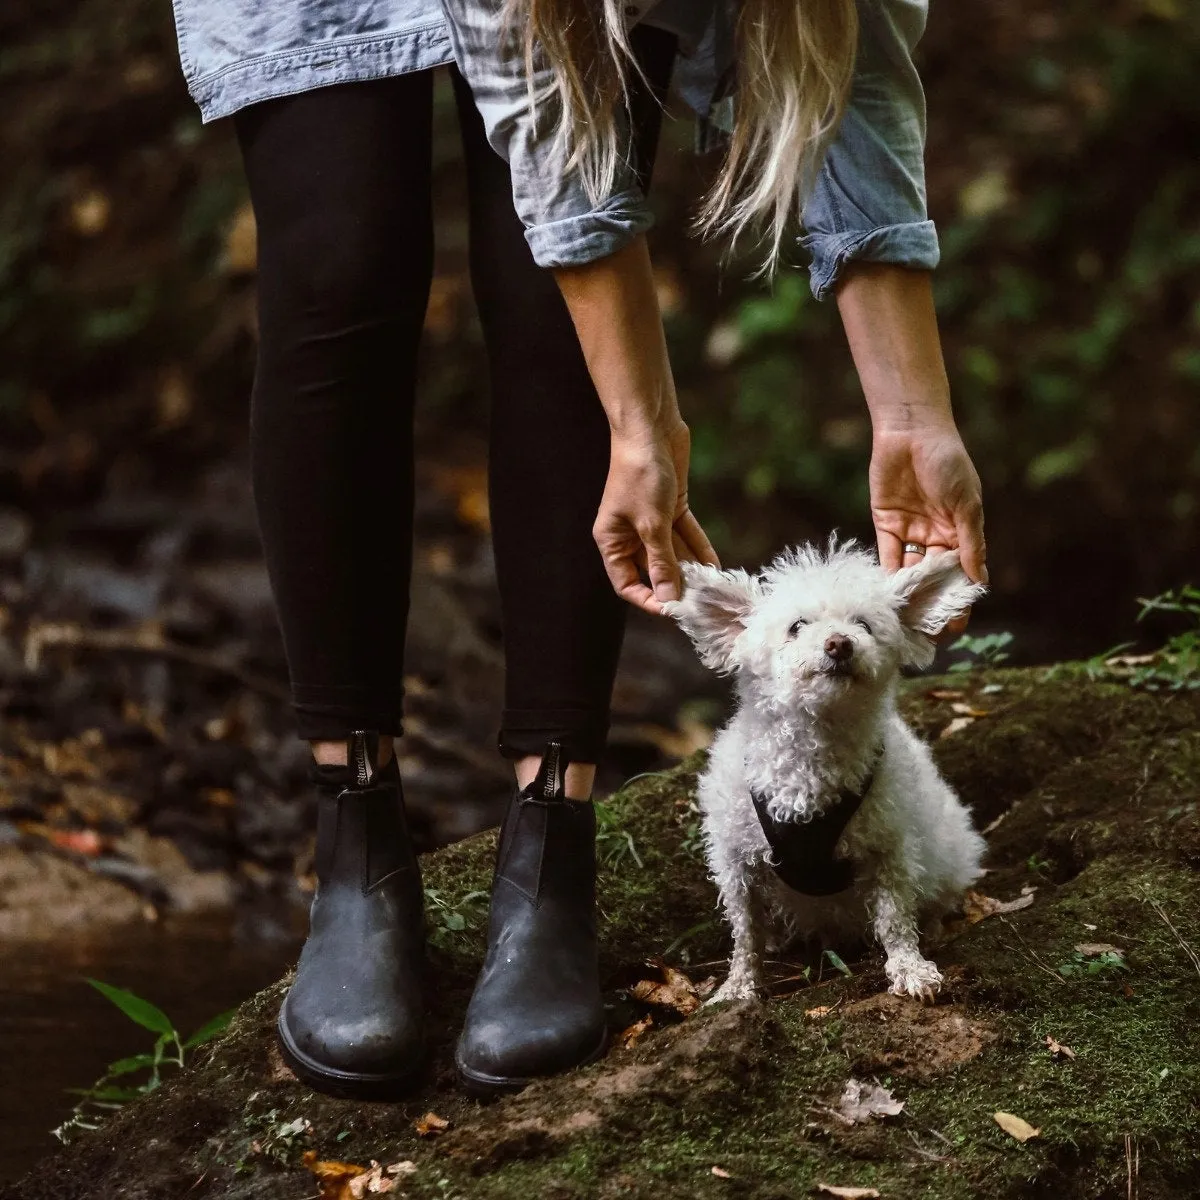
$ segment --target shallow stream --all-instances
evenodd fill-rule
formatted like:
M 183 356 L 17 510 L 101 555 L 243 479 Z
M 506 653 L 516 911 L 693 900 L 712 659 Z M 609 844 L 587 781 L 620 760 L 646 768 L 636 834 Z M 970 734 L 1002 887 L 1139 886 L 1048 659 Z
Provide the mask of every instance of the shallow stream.
M 89 976 L 130 990 L 158 1005 L 185 1035 L 276 979 L 294 961 L 302 936 L 302 914 L 255 914 L 236 922 L 230 917 L 172 918 L 116 931 L 0 947 L 0 1054 L 5 1082 L 0 1087 L 0 1182 L 11 1182 L 58 1144 L 49 1132 L 69 1115 L 75 1100 L 65 1089 L 90 1085 L 113 1060 L 152 1049 L 154 1035 L 131 1022 L 83 981 Z

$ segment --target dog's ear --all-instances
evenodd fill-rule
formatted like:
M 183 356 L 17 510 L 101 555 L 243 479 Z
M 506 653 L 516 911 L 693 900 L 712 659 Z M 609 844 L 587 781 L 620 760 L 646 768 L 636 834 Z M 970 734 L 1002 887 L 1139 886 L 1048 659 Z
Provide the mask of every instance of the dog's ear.
M 919 563 L 902 569 L 893 576 L 893 588 L 897 610 L 905 635 L 906 663 L 920 668 L 929 667 L 935 656 L 934 639 L 951 620 L 963 613 L 988 591 L 984 585 L 973 583 L 962 569 L 957 551 L 925 556 Z
M 758 583 L 743 570 L 723 570 L 698 563 L 683 563 L 684 590 L 681 600 L 662 605 L 664 612 L 675 619 L 693 642 L 703 663 L 718 672 L 728 672 L 734 670 L 734 646 L 759 595 Z

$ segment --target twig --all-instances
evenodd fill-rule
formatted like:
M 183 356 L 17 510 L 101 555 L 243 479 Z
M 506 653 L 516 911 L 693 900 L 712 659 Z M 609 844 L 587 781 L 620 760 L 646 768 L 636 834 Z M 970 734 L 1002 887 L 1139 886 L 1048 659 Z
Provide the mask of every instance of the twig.
M 1147 901 L 1171 932 L 1199 974 L 1200 974 L 1200 956 L 1184 939 L 1170 919 L 1159 901 L 1150 895 L 1149 891 L 1145 889 L 1144 893 Z
M 1046 965 L 1036 953 L 1029 947 L 1016 928 L 1006 917 L 1000 915 L 1000 920 L 1011 930 L 1024 947 L 1024 952 L 1003 942 L 1004 947 L 1014 953 L 1023 954 L 1040 969 L 1049 975 L 1061 984 L 1066 982 L 1062 975 Z
M 924 1158 L 936 1162 L 946 1162 L 950 1161 L 949 1157 L 941 1155 L 926 1149 L 920 1143 L 914 1132 L 911 1129 L 906 1131 L 909 1138 L 913 1143 L 917 1151 Z
M 182 644 L 168 641 L 156 630 L 148 627 L 133 631 L 117 630 L 90 630 L 71 625 L 47 624 L 35 626 L 27 635 L 25 643 L 25 662 L 28 669 L 35 670 L 39 667 L 43 649 L 47 647 L 67 647 L 81 650 L 152 655 L 166 658 L 205 670 L 230 676 L 245 687 L 282 701 L 290 699 L 288 689 L 278 681 L 246 670 L 228 659 Z
M 1126 1164 L 1127 1162 L 1127 1200 L 1137 1200 L 1137 1182 L 1140 1171 L 1140 1148 L 1136 1143 L 1132 1144 L 1132 1155 L 1131 1151 L 1131 1135 L 1127 1134 L 1124 1137 Z

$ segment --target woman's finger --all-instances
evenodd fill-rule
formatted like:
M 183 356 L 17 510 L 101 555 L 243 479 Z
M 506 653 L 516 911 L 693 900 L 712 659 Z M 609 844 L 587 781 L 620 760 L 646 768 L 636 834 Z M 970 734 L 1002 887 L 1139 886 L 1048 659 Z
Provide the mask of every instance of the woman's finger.
M 672 527 L 664 518 L 642 527 L 639 531 L 646 554 L 646 569 L 654 596 L 660 603 L 678 600 L 681 594 L 680 571 L 672 540 Z
M 696 562 L 719 567 L 720 561 L 711 543 L 699 522 L 690 509 L 686 508 L 674 523 L 674 529 L 688 550 L 688 558 Z
M 877 546 L 881 565 L 888 571 L 895 571 L 904 565 L 903 541 L 898 537 L 887 530 L 877 530 Z
M 975 504 L 958 516 L 956 526 L 962 565 L 965 572 L 975 582 L 987 584 L 988 580 L 986 561 L 986 543 L 984 531 L 984 521 L 982 505 Z

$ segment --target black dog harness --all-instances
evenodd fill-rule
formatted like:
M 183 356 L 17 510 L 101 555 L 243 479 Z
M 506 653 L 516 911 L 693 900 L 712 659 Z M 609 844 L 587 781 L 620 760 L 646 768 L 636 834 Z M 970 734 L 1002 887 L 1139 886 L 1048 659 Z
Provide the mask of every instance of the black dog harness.
M 770 865 L 780 880 L 795 892 L 811 896 L 829 896 L 849 888 L 854 883 L 855 869 L 851 861 L 834 857 L 836 848 L 848 824 L 860 807 L 874 783 L 879 757 L 860 789 L 843 789 L 836 801 L 824 811 L 804 821 L 774 819 L 769 814 L 769 798 L 752 791 L 751 798 L 774 860 Z

